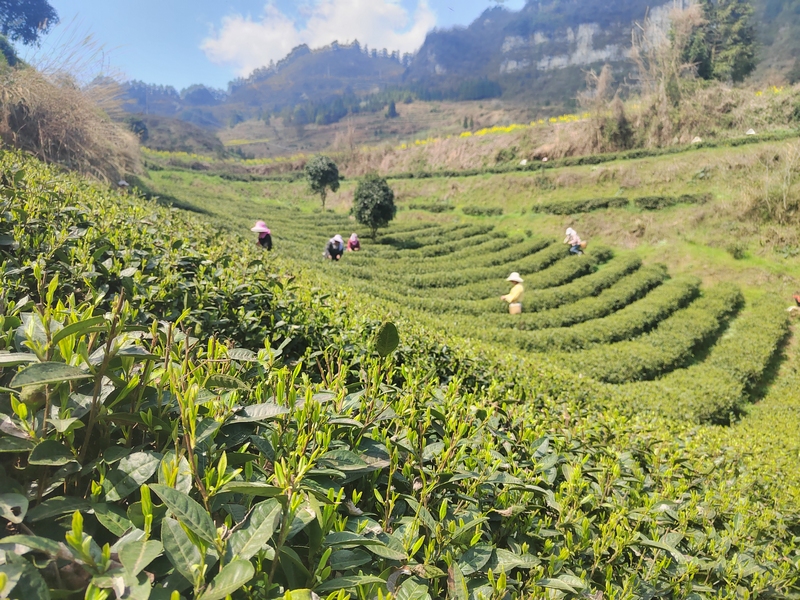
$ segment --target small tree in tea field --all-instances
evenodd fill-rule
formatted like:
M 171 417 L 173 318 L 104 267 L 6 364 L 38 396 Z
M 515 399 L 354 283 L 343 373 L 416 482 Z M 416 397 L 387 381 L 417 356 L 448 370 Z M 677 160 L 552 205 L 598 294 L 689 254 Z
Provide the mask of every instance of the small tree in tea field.
M 311 159 L 307 164 L 305 168 L 305 174 L 311 191 L 321 197 L 323 211 L 325 208 L 325 204 L 328 188 L 335 193 L 339 188 L 339 173 L 338 168 L 334 161 L 326 156 L 320 155 Z
M 372 240 L 376 238 L 378 228 L 387 226 L 396 214 L 396 207 L 394 203 L 394 193 L 384 178 L 371 174 L 360 181 L 355 192 L 352 211 L 358 223 L 370 228 Z

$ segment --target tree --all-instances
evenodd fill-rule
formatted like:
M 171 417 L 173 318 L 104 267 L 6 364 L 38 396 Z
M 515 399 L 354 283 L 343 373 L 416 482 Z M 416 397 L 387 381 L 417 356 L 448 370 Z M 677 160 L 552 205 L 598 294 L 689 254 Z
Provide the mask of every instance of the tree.
M 399 117 L 399 115 L 396 108 L 396 104 L 394 100 L 391 100 L 389 103 L 388 110 L 386 114 L 387 118 L 391 119 Z
M 26 45 L 35 45 L 39 43 L 40 36 L 46 33 L 60 21 L 56 11 L 47 0 L 0 0 L 0 33 L 13 41 L 19 41 Z
M 731 80 L 739 83 L 756 68 L 756 32 L 752 20 L 754 9 L 747 0 L 702 0 L 700 4 L 702 8 L 703 22 L 697 25 L 683 48 L 683 59 L 688 63 L 694 65 L 697 75 L 703 79 Z
M 335 193 L 339 188 L 339 173 L 338 168 L 334 161 L 326 156 L 320 155 L 311 159 L 307 164 L 305 168 L 305 174 L 311 191 L 316 194 L 320 195 L 324 211 L 326 199 L 328 188 Z
M 376 237 L 378 228 L 387 226 L 394 218 L 397 210 L 394 201 L 394 193 L 385 179 L 373 174 L 367 176 L 358 183 L 354 196 L 352 212 L 357 222 L 370 228 L 372 240 Z

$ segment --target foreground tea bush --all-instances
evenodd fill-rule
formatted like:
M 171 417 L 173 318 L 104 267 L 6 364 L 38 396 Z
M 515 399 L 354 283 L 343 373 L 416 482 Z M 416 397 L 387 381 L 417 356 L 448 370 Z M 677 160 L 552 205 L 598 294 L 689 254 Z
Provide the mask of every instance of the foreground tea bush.
M 264 599 L 298 597 L 486 598 L 785 597 L 798 595 L 797 510 L 784 496 L 754 483 L 726 438 L 698 435 L 676 423 L 619 413 L 604 388 L 560 370 L 532 364 L 514 356 L 505 361 L 478 347 L 455 347 L 405 321 L 399 346 L 395 331 L 357 303 L 358 317 L 337 306 L 345 297 L 306 293 L 270 273 L 286 268 L 272 258 L 254 264 L 251 244 L 219 233 L 198 219 L 101 192 L 13 155 L 1 155 L 0 273 L 4 282 L 0 323 L 0 480 L 0 514 L 5 526 L 0 543 L 0 586 L 10 598 L 109 598 Z M 248 309 L 229 315 L 203 296 L 208 276 L 223 299 L 244 285 Z M 220 309 L 209 321 L 192 315 Z M 250 287 L 261 276 L 261 294 Z

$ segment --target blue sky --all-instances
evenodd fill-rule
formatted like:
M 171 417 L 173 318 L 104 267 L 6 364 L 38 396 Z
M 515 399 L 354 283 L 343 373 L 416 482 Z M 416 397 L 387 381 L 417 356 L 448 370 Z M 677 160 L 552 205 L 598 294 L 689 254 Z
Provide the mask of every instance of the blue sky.
M 127 78 L 184 88 L 195 82 L 225 88 L 228 81 L 272 60 L 278 60 L 299 42 L 318 47 L 336 40 L 344 43 L 356 38 L 372 47 L 411 52 L 420 46 L 427 31 L 434 27 L 441 28 L 468 24 L 487 8 L 496 5 L 492 0 L 144 0 L 50 0 L 63 21 L 45 40 L 43 52 L 60 45 L 65 37 L 83 36 L 90 33 L 103 47 L 105 56 L 112 69 Z M 522 8 L 525 0 L 505 0 L 504 5 L 512 10 Z

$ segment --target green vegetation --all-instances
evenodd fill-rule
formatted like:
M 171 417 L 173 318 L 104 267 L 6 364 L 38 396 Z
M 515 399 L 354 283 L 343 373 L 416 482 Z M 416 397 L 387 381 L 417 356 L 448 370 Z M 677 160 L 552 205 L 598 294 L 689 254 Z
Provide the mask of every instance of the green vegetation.
M 339 188 L 339 171 L 334 161 L 327 157 L 319 155 L 308 162 L 305 168 L 305 174 L 310 190 L 314 193 L 319 195 L 322 203 L 322 208 L 324 211 L 328 189 L 335 193 Z
M 385 179 L 374 175 L 370 175 L 359 181 L 354 195 L 352 211 L 357 223 L 369 228 L 373 241 L 376 237 L 378 229 L 388 226 L 395 217 L 397 211 L 394 200 L 394 193 Z
M 561 243 L 499 227 L 509 215 L 472 217 L 404 211 L 383 235 L 335 265 L 320 261 L 318 251 L 331 233 L 353 227 L 337 197 L 323 213 L 301 194 L 302 182 L 249 182 L 175 171 L 152 172 L 148 184 L 196 210 L 192 213 L 100 189 L 14 153 L 0 154 L 0 408 L 5 422 L 0 435 L 1 515 L 6 521 L 0 577 L 8 597 L 107 597 L 196 598 L 268 599 L 315 593 L 321 597 L 576 598 L 586 597 L 789 598 L 799 595 L 800 482 L 796 468 L 798 413 L 797 354 L 782 345 L 788 324 L 781 301 L 727 284 L 706 285 L 684 275 L 669 279 L 665 268 L 593 241 L 586 256 L 570 257 Z M 508 271 L 520 270 L 527 288 L 522 316 L 500 314 Z M 273 230 L 276 251 L 266 254 L 238 233 L 262 216 Z M 676 211 L 705 210 L 703 205 L 683 204 L 630 214 L 673 219 Z M 491 180 L 501 194 L 511 176 Z
M 694 28 L 685 47 L 682 51 L 682 57 L 687 64 L 694 65 L 698 75 L 704 79 L 716 78 L 725 81 L 741 82 L 755 69 L 757 40 L 753 18 L 754 10 L 753 5 L 745 0 L 725 0 L 719 1 L 705 0 L 700 3 L 702 10 L 702 19 Z
M 49 32 L 60 21 L 56 11 L 47 0 L 27 0 L 23 3 L 16 0 L 1 0 L 0 5 L 0 35 L 4 36 L 15 42 L 18 41 L 27 45 L 37 45 L 41 37 Z

